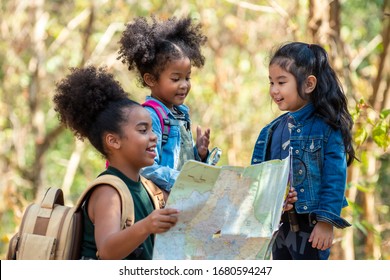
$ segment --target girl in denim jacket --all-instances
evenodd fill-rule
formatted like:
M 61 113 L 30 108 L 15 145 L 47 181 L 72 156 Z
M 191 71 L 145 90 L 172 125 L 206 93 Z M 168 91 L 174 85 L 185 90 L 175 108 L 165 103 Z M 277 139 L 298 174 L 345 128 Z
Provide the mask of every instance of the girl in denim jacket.
M 333 239 L 333 227 L 344 228 L 351 225 L 340 216 L 341 209 L 348 205 L 344 195 L 346 183 L 347 166 L 351 164 L 355 158 L 351 132 L 353 122 L 347 108 L 347 100 L 340 83 L 334 71 L 329 64 L 326 51 L 318 45 L 294 42 L 283 45 L 277 50 L 271 59 L 269 66 L 269 74 L 270 86 L 269 94 L 280 110 L 287 112 L 274 120 L 262 129 L 255 145 L 252 160 L 252 165 L 268 160 L 285 158 L 290 154 L 292 161 L 292 168 L 291 172 L 292 184 L 298 194 L 298 199 L 294 206 L 298 223 L 295 227 L 291 227 L 287 211 L 282 215 L 282 225 L 273 246 L 273 259 L 328 259 Z
M 204 65 L 205 59 L 201 52 L 201 46 L 205 43 L 207 38 L 201 33 L 200 25 L 194 25 L 190 17 L 180 19 L 172 18 L 160 22 L 153 16 L 151 24 L 142 16 L 127 25 L 120 41 L 119 59 L 128 66 L 128 70 L 136 69 L 141 85 L 150 89 L 151 93 L 146 100 L 152 100 L 158 103 L 170 120 L 170 129 L 167 142 L 162 146 L 162 128 L 159 117 L 153 108 L 146 107 L 152 116 L 153 130 L 158 137 L 156 155 L 153 166 L 143 168 L 142 175 L 151 180 L 163 190 L 170 192 L 181 168 L 187 160 L 205 161 L 209 153 L 208 148 L 210 136 L 210 129 L 206 129 L 203 133 L 200 127 L 197 127 L 197 139 L 195 144 L 191 131 L 191 123 L 189 115 L 189 108 L 183 104 L 191 88 L 191 66 L 200 67 Z

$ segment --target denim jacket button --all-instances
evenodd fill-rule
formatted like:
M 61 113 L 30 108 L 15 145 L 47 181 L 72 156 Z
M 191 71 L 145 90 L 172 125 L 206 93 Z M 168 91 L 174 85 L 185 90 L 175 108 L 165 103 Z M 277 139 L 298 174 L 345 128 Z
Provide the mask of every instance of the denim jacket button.
M 313 220 L 312 223 L 314 225 L 318 222 L 315 220 Z
M 300 133 L 301 131 L 301 129 L 297 129 L 297 133 Z
M 255 159 L 252 161 L 256 162 L 259 160 Z
M 299 150 L 296 150 L 295 153 L 298 154 L 299 154 Z
M 303 206 L 303 209 L 306 210 L 309 208 L 307 206 Z
M 300 176 L 301 175 L 303 174 L 303 170 L 299 170 L 298 172 Z
M 302 194 L 304 192 L 304 188 L 301 188 L 300 191 Z

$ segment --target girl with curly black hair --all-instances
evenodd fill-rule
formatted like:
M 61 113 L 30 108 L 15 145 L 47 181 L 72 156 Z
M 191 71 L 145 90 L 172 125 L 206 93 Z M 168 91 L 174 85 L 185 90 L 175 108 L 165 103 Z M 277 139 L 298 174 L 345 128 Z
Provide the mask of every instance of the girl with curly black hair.
M 157 155 L 152 166 L 145 167 L 141 170 L 142 175 L 151 180 L 161 188 L 169 192 L 172 187 L 183 164 L 188 160 L 194 159 L 200 161 L 206 161 L 209 153 L 208 148 L 210 136 L 210 129 L 206 129 L 203 133 L 198 125 L 197 130 L 197 139 L 194 145 L 190 123 L 189 110 L 187 106 L 183 104 L 191 88 L 190 78 L 192 66 L 201 68 L 204 64 L 205 59 L 201 52 L 201 46 L 205 43 L 207 38 L 201 33 L 201 24 L 194 24 L 190 17 L 178 19 L 174 17 L 163 21 L 158 21 L 153 15 L 150 21 L 143 17 L 136 18 L 132 23 L 127 24 L 120 40 L 119 59 L 128 66 L 128 70 L 135 70 L 142 86 L 149 88 L 151 92 L 144 104 L 152 107 L 145 106 L 152 116 L 153 129 L 157 136 Z
M 152 130 L 152 125 L 150 114 L 139 104 L 129 99 L 127 94 L 116 80 L 103 68 L 97 68 L 90 66 L 85 68 L 72 68 L 70 74 L 58 83 L 53 101 L 61 123 L 72 130 L 76 137 L 82 140 L 87 138 L 94 147 L 110 162 L 110 166 L 101 174 L 110 174 L 118 177 L 124 181 L 130 191 L 134 202 L 135 222 L 132 226 L 121 230 L 121 201 L 119 193 L 109 185 L 100 185 L 93 189 L 83 208 L 83 214 L 84 226 L 81 253 L 83 259 L 96 259 L 98 254 L 99 259 L 151 259 L 153 250 L 154 234 L 167 231 L 177 223 L 177 211 L 173 209 L 155 209 L 145 189 L 140 181 L 140 169 L 153 163 L 156 155 L 155 150 L 157 139 Z

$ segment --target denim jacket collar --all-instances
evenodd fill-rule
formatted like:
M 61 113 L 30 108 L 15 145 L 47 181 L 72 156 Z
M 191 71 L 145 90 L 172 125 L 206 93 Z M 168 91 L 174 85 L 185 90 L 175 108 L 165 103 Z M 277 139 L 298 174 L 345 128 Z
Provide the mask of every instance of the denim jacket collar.
M 305 120 L 311 119 L 312 115 L 316 112 L 315 111 L 314 105 L 310 102 L 309 103 L 299 110 L 295 112 L 289 112 L 288 114 L 294 119 L 295 123 L 299 124 L 300 123 L 304 123 L 307 121 Z

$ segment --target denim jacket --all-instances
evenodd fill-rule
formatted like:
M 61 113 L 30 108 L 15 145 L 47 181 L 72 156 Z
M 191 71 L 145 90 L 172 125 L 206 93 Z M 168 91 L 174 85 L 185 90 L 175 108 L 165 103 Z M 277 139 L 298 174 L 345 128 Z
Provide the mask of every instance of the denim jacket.
M 169 192 L 171 189 L 180 171 L 178 167 L 180 156 L 180 144 L 181 142 L 180 127 L 176 125 L 171 125 L 168 139 L 166 144 L 162 145 L 162 130 L 159 118 L 157 114 L 153 108 L 145 107 L 150 113 L 152 120 L 152 128 L 158 139 L 157 142 L 156 155 L 153 166 L 144 167 L 141 171 L 141 175 L 152 181 L 161 188 Z M 146 100 L 152 99 L 160 104 L 170 119 L 175 119 L 171 111 L 162 103 L 156 99 L 147 95 Z M 177 108 L 185 114 L 186 121 L 190 122 L 189 109 L 186 105 L 179 105 Z M 195 145 L 193 145 L 194 155 L 195 160 L 201 161 Z
M 296 126 L 291 129 L 290 144 L 293 163 L 292 183 L 298 194 L 298 200 L 295 204 L 296 211 L 300 214 L 304 213 L 309 214 L 310 219 L 313 224 L 317 221 L 322 221 L 327 222 L 338 228 L 344 228 L 351 225 L 346 220 L 340 217 L 341 209 L 348 205 L 344 195 L 345 193 L 347 168 L 346 156 L 341 131 L 332 129 L 322 118 L 315 114 L 314 106 L 310 103 L 296 112 L 286 113 L 272 121 L 272 122 L 262 129 L 255 145 L 251 163 L 254 164 L 260 163 L 269 159 L 268 154 L 270 140 L 275 127 L 286 114 L 291 114 Z

